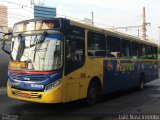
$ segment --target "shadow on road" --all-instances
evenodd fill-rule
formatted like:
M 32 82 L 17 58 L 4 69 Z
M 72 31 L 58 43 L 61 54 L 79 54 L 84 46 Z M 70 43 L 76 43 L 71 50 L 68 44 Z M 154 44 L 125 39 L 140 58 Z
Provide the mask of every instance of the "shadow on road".
M 62 104 L 64 103 L 50 104 L 46 104 L 32 103 L 22 102 L 24 103 L 14 106 L 12 106 L 13 111 L 10 113 L 8 114 L 14 114 L 19 116 L 20 120 L 27 120 L 33 118 L 31 119 L 37 120 L 45 118 L 61 117 L 61 120 L 64 116 L 64 120 L 68 119 L 65 117 L 70 116 L 74 116 L 71 113 L 75 111 L 80 110 L 87 108 L 87 107 L 84 103 L 83 101 L 75 101 L 73 102 L 68 103 Z
M 0 51 L 0 87 L 6 87 L 7 79 L 8 65 L 9 59 L 9 55 L 8 55 L 1 50 Z
M 138 90 L 137 89 L 133 89 L 125 91 L 118 92 L 110 94 L 104 96 L 102 102 L 93 106 L 86 106 L 82 100 L 72 102 L 63 104 L 62 103 L 54 104 L 42 104 L 36 103 L 22 102 L 14 100 L 8 99 L 11 101 L 12 105 L 9 106 L 8 111 L 9 114 L 13 114 L 18 115 L 20 120 L 26 120 L 30 119 L 39 120 L 50 120 L 54 119 L 67 120 L 76 119 L 91 120 L 95 120 L 98 116 L 98 120 L 102 119 L 105 117 L 109 118 L 119 114 L 137 113 L 137 114 L 158 111 L 155 109 L 147 109 L 152 106 L 153 107 L 156 102 L 154 102 L 158 96 L 160 99 L 160 90 L 158 82 L 153 83 L 155 84 L 148 84 L 143 91 L 138 92 Z
M 77 110 L 88 108 L 93 108 L 91 107 L 97 106 L 101 104 L 108 103 L 114 100 L 122 98 L 128 96 L 132 94 L 135 94 L 140 93 L 136 88 L 125 91 L 122 91 L 113 93 L 103 96 L 102 101 L 99 103 L 93 106 L 87 106 L 87 103 L 86 105 L 85 100 L 79 100 L 67 103 L 48 104 L 37 103 L 23 102 L 22 103 L 24 104 L 15 105 L 17 106 L 12 106 L 12 109 L 14 109 L 14 111 L 13 113 L 27 114 L 34 115 L 38 114 L 39 115 L 65 115 L 69 113 L 75 112 Z M 147 86 L 144 91 L 150 89 L 155 86 Z M 30 111 L 31 110 L 33 111 Z

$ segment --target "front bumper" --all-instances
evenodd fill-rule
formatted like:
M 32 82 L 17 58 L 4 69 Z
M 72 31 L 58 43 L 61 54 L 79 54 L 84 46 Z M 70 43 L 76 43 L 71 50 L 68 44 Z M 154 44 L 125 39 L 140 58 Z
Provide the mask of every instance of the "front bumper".
M 12 88 L 8 85 L 7 86 L 7 91 L 8 97 L 15 99 L 26 101 L 32 102 L 43 103 L 58 103 L 63 102 L 62 86 L 63 85 L 60 85 L 57 87 L 47 92 L 40 92 L 28 91 L 20 90 Z

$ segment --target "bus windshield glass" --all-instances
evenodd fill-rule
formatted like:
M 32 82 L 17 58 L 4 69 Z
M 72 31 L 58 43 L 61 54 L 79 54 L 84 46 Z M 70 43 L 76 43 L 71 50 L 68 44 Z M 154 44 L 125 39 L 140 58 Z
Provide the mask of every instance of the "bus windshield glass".
M 15 24 L 13 29 L 13 33 L 22 32 L 30 31 L 37 30 L 44 30 L 51 29 L 60 28 L 60 24 L 59 20 L 42 20 L 40 21 L 29 21 L 21 22 L 17 24 Z
M 11 55 L 10 59 L 9 68 L 15 70 L 20 70 L 39 71 L 46 71 L 60 69 L 62 66 L 62 35 L 58 32 L 54 31 L 50 32 L 45 31 L 41 31 L 39 32 L 32 32 L 32 34 L 13 34 L 11 45 Z

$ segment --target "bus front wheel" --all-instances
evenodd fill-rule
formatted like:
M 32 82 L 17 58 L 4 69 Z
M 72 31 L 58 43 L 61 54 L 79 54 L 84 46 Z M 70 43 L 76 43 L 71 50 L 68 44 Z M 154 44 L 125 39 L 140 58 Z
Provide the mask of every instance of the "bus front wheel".
M 88 87 L 87 96 L 87 104 L 89 105 L 93 105 L 99 101 L 101 96 L 101 91 L 99 90 L 101 90 L 100 86 L 97 81 L 93 80 L 94 81 L 91 81 Z

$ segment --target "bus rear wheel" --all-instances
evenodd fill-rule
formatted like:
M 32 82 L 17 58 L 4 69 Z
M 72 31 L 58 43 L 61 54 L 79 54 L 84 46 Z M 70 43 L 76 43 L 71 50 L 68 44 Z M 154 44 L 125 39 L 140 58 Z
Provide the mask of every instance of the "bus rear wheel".
M 91 83 L 89 85 L 87 93 L 87 105 L 93 105 L 99 101 L 101 97 L 100 91 L 101 93 L 100 88 L 100 84 L 99 86 L 98 82 L 94 81 L 91 81 Z
M 138 87 L 139 91 L 142 91 L 144 88 L 144 83 L 145 79 L 144 74 L 141 74 L 139 78 L 139 83 Z

